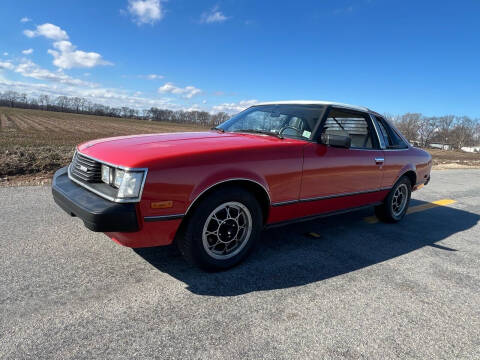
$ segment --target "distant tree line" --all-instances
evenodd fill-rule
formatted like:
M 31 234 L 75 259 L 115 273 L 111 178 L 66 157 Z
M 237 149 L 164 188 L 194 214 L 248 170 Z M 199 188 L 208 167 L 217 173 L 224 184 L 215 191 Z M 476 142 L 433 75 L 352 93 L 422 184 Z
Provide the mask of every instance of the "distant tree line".
M 0 92 L 0 106 L 73 113 L 126 118 L 142 119 L 152 121 L 163 121 L 186 124 L 195 124 L 205 126 L 216 126 L 231 117 L 223 111 L 215 114 L 204 111 L 192 111 L 160 109 L 155 107 L 143 110 L 134 109 L 129 107 L 112 107 L 92 102 L 80 97 L 74 97 L 41 95 L 37 97 L 29 97 L 25 94 L 12 91 Z M 480 121 L 466 116 L 457 116 L 451 115 L 432 117 L 425 116 L 419 113 L 407 113 L 402 115 L 386 115 L 399 129 L 409 141 L 417 143 L 421 146 L 426 147 L 433 143 L 448 144 L 451 148 L 458 149 L 465 146 L 480 146 Z
M 415 142 L 424 147 L 428 146 L 435 143 L 446 145 L 453 149 L 459 149 L 463 147 L 480 146 L 480 123 L 479 119 L 473 119 L 467 116 L 458 116 L 450 115 L 430 117 L 417 113 L 405 113 L 407 114 L 393 116 L 386 114 L 386 117 L 390 119 L 410 142 Z
M 125 118 L 141 119 L 153 121 L 164 121 L 187 124 L 195 124 L 205 126 L 216 126 L 226 120 L 230 117 L 226 112 L 221 112 L 214 114 L 204 111 L 192 111 L 160 109 L 155 107 L 143 110 L 134 109 L 129 107 L 112 107 L 101 104 L 95 103 L 80 97 L 73 97 L 61 96 L 55 97 L 47 95 L 41 95 L 37 97 L 30 97 L 26 94 L 13 91 L 7 91 L 0 94 L 0 106 L 19 108 L 72 113 Z

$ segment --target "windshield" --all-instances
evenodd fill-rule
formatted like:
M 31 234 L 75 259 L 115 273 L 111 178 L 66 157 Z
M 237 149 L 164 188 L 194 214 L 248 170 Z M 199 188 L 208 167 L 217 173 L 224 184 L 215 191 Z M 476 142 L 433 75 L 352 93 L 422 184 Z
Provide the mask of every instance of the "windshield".
M 315 127 L 319 120 L 324 107 L 319 105 L 260 105 L 251 107 L 240 113 L 218 126 L 218 128 L 228 132 L 238 132 L 257 133 L 284 137 L 309 140 Z

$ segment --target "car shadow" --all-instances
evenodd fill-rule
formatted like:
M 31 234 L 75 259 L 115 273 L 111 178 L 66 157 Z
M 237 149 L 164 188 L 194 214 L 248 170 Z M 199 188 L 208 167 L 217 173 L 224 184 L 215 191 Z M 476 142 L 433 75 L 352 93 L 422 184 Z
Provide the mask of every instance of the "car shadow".
M 397 224 L 369 223 L 364 218 L 373 215 L 373 210 L 369 209 L 268 230 L 263 232 L 261 241 L 248 259 L 238 266 L 227 271 L 215 273 L 207 273 L 187 264 L 173 246 L 135 249 L 136 253 L 160 271 L 164 272 L 185 283 L 188 290 L 195 294 L 213 296 L 233 296 L 258 291 L 295 287 L 323 280 L 370 266 L 408 253 L 427 246 L 433 247 L 440 251 L 457 251 L 447 245 L 436 244 L 454 234 L 468 229 L 476 225 L 480 218 L 478 214 L 449 207 L 440 206 L 427 210 L 407 215 L 403 221 Z M 410 207 L 427 203 L 412 199 Z

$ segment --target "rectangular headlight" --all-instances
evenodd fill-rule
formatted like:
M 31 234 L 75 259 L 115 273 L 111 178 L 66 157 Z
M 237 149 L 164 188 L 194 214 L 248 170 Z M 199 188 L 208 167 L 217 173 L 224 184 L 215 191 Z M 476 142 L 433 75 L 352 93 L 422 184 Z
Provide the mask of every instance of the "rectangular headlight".
M 125 171 L 120 169 L 116 169 L 115 171 L 115 175 L 113 185 L 118 188 L 120 187 L 123 180 L 124 174 L 125 176 Z
M 124 173 L 117 195 L 118 198 L 135 198 L 139 197 L 144 176 L 144 172 L 128 172 L 124 172 Z
M 111 176 L 110 175 L 112 170 L 111 169 L 109 166 L 105 165 L 102 164 L 101 169 L 101 181 L 107 184 L 111 184 L 110 183 Z

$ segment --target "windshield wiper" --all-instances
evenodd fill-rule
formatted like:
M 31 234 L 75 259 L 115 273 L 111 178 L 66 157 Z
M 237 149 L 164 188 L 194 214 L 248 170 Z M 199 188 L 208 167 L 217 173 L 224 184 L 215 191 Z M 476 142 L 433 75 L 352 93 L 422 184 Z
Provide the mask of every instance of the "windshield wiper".
M 214 130 L 219 131 L 223 133 L 225 132 L 225 130 L 221 128 L 217 127 L 213 127 L 209 130 Z
M 274 136 L 278 138 L 283 139 L 283 136 L 274 132 L 271 132 L 263 130 L 245 129 L 241 129 L 243 130 L 235 130 L 232 132 L 239 132 L 248 133 L 261 134 L 265 135 Z

